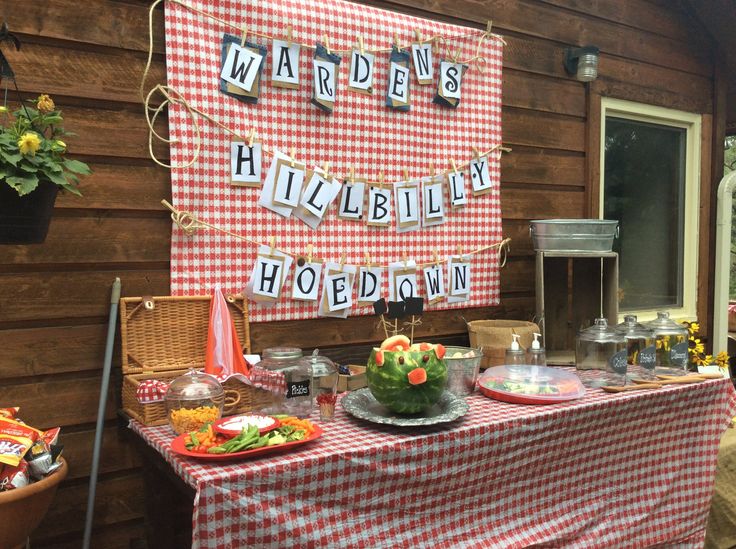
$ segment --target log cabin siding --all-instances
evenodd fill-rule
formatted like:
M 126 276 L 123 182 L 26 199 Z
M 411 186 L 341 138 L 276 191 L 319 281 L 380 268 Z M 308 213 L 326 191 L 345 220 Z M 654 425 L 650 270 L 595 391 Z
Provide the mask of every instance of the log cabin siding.
M 20 10 L 16 0 L 0 0 L 0 13 L 24 44 L 19 53 L 2 46 L 12 65 L 24 98 L 50 92 L 67 117 L 66 127 L 79 135 L 68 140 L 70 153 L 90 163 L 95 173 L 82 182 L 83 198 L 60 196 L 46 243 L 34 246 L 0 246 L 0 406 L 21 405 L 23 419 L 39 427 L 63 426 L 62 436 L 71 470 L 41 528 L 34 534 L 33 547 L 76 547 L 82 532 L 111 283 L 120 275 L 124 296 L 168 294 L 171 221 L 158 201 L 170 197 L 169 174 L 148 158 L 146 126 L 138 91 L 147 45 L 148 3 L 134 0 L 40 0 Z M 503 100 L 503 142 L 514 150 L 502 159 L 503 232 L 514 239 L 508 264 L 501 272 L 501 307 L 426 314 L 418 333 L 449 341 L 465 337 L 465 320 L 480 318 L 532 318 L 534 302 L 534 259 L 527 223 L 532 218 L 590 216 L 597 205 L 597 150 L 591 150 L 591 132 L 597 131 L 600 96 L 611 96 L 704 114 L 702 195 L 706 199 L 701 212 L 701 256 L 710 247 L 713 177 L 710 152 L 725 124 L 725 115 L 713 106 L 721 85 L 714 76 L 714 46 L 682 4 L 656 0 L 366 0 L 369 5 L 480 28 L 492 18 L 494 31 L 505 36 Z M 114 383 L 110 393 L 95 518 L 94 546 L 127 547 L 132 539 L 143 537 L 144 514 L 138 458 L 121 435 L 115 416 L 119 400 L 119 389 Z M 254 351 L 285 342 L 305 347 L 334 347 L 338 359 L 364 352 L 377 337 L 372 317 L 347 320 L 290 321 L 251 327 Z M 562 63 L 565 47 L 592 44 L 601 47 L 599 79 L 587 86 L 566 75 Z M 165 81 L 162 9 L 155 13 L 154 61 L 149 82 Z M 712 284 L 708 276 L 709 262 L 707 254 L 701 263 L 698 311 L 705 318 Z M 116 351 L 113 367 L 119 373 L 120 359 Z M 157 152 L 164 159 L 169 152 L 158 145 Z M 713 114 L 722 121 L 713 125 Z

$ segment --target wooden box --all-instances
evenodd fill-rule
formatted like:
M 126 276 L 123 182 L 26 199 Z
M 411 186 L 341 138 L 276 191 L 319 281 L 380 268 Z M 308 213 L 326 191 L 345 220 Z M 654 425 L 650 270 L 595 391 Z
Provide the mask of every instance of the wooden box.
M 339 374 L 338 380 L 337 391 L 342 392 L 356 390 L 367 386 L 366 373 L 366 366 L 360 365 L 347 365 L 351 373 L 352 374 L 348 375 Z
M 536 315 L 546 350 L 548 365 L 575 365 L 575 338 L 580 329 L 593 325 L 594 319 L 601 316 L 607 318 L 610 327 L 618 324 L 618 254 L 614 252 L 586 252 L 540 251 L 536 253 Z
M 136 392 L 141 382 L 150 379 L 170 381 L 192 368 L 204 368 L 206 351 L 211 296 L 163 296 L 159 297 L 130 297 L 121 299 L 120 306 L 123 382 L 122 387 L 122 404 L 124 412 L 147 426 L 167 424 L 167 418 L 165 402 L 143 404 L 138 401 Z M 269 391 L 258 389 L 231 378 L 224 384 L 226 399 L 224 414 L 228 415 L 247 412 L 272 402 Z M 226 300 L 244 353 L 250 353 L 250 338 L 247 303 L 242 296 L 228 296 Z

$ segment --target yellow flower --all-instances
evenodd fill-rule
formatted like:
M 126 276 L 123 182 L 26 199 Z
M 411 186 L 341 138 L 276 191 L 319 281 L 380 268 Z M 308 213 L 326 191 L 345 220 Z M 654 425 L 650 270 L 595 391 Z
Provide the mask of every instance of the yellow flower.
M 36 133 L 32 132 L 28 132 L 23 134 L 18 141 L 18 144 L 21 154 L 34 156 L 36 152 L 40 147 L 41 141 L 39 137 Z
M 695 334 L 695 333 L 699 332 L 699 323 L 695 322 L 691 322 L 693 323 L 690 323 L 689 328 L 691 334 Z
M 704 345 L 701 340 L 690 336 L 689 341 L 689 348 L 691 353 L 700 354 L 704 353 Z
M 729 356 L 727 352 L 726 351 L 722 351 L 715 357 L 715 361 L 718 366 L 722 368 L 727 368 L 729 364 Z
M 710 355 L 697 355 L 693 357 L 693 359 L 694 363 L 699 366 L 703 366 L 707 365 L 711 363 L 713 357 Z
M 55 105 L 52 99 L 46 94 L 41 94 L 37 100 L 37 106 L 38 110 L 42 113 L 47 113 L 51 112 L 55 109 Z

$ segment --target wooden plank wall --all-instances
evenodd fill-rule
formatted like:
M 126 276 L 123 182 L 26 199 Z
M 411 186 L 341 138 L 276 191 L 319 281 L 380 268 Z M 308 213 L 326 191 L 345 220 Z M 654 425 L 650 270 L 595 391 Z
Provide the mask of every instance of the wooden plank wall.
M 111 285 L 114 277 L 121 276 L 124 296 L 168 294 L 170 221 L 158 202 L 170 196 L 168 173 L 148 159 L 146 126 L 137 90 L 147 47 L 147 3 L 135 0 L 37 0 L 32 8 L 18 9 L 17 0 L 0 0 L 0 13 L 24 43 L 19 53 L 2 46 L 15 70 L 24 98 L 49 92 L 66 114 L 67 128 L 79 135 L 68 140 L 70 152 L 91 164 L 95 174 L 83 181 L 83 199 L 63 195 L 58 201 L 47 243 L 35 246 L 0 246 L 0 406 L 19 405 L 27 422 L 40 427 L 61 426 L 71 470 L 41 528 L 34 535 L 34 547 L 76 547 L 81 537 Z M 590 107 L 596 96 L 608 95 L 704 113 L 708 129 L 713 108 L 713 67 L 710 47 L 681 8 L 663 0 L 366 0 L 372 5 L 481 28 L 492 18 L 495 31 L 506 37 L 503 98 L 504 143 L 514 149 L 502 162 L 503 232 L 514 239 L 509 263 L 502 273 L 502 304 L 499 308 L 427 315 L 420 333 L 448 339 L 465 337 L 464 318 L 531 318 L 533 306 L 534 264 L 527 221 L 536 218 L 589 216 L 594 173 L 587 164 L 596 155 L 586 150 L 597 119 Z M 129 541 L 142 536 L 143 504 L 138 459 L 119 432 L 115 418 L 117 394 L 113 388 L 106 414 L 105 447 L 98 490 L 94 547 L 128 547 Z M 372 318 L 354 318 L 347 321 L 326 320 L 253 326 L 254 350 L 285 342 L 304 347 L 366 345 L 377 339 Z M 601 47 L 600 78 L 589 88 L 565 74 L 562 62 L 566 46 L 592 44 Z M 154 16 L 157 37 L 151 81 L 164 82 L 162 10 Z M 710 185 L 709 170 L 704 168 L 704 189 Z M 704 164 L 708 167 L 710 147 L 704 147 Z

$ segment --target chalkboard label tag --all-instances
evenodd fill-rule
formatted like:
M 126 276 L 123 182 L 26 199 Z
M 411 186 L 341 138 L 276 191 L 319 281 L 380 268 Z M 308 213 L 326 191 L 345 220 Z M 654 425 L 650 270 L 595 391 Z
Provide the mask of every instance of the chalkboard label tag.
M 684 368 L 687 364 L 688 360 L 688 351 L 689 345 L 687 341 L 677 344 L 671 348 L 670 355 L 671 361 L 676 365 Z
M 609 360 L 609 365 L 613 372 L 620 374 L 626 374 L 627 368 L 627 353 L 625 349 L 618 352 L 611 356 Z
M 654 369 L 656 362 L 656 349 L 654 345 L 652 345 L 641 350 L 638 356 L 638 361 L 639 365 L 648 369 Z
M 310 390 L 311 380 L 304 380 L 306 381 L 292 382 L 287 382 L 287 389 L 286 398 L 305 397 L 310 396 Z

